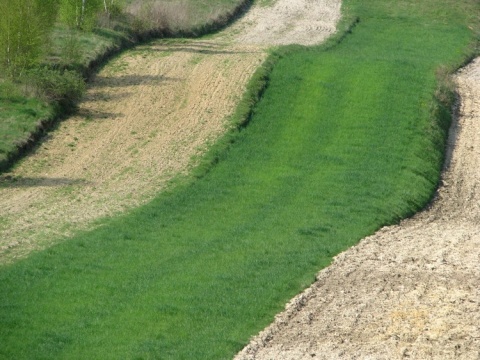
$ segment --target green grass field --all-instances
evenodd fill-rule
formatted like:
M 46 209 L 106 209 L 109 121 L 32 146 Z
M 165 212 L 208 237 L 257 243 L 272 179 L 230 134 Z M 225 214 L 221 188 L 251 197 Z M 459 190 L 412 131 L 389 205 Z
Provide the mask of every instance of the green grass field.
M 97 230 L 79 234 L 75 238 L 0 269 L 0 358 L 31 359 L 223 359 L 230 358 L 257 332 L 270 322 L 286 301 L 313 281 L 315 273 L 330 262 L 332 257 L 382 226 L 423 208 L 437 185 L 449 113 L 433 98 L 438 86 L 438 68 L 443 65 L 452 70 L 473 53 L 472 43 L 477 39 L 468 26 L 479 27 L 472 19 L 480 10 L 476 0 L 458 2 L 443 0 L 408 1 L 380 0 L 375 1 L 345 0 L 344 5 L 350 17 L 358 16 L 359 22 L 340 44 L 309 49 L 295 48 L 282 52 L 270 76 L 270 82 L 249 123 L 228 139 L 230 146 L 216 155 L 218 162 L 202 175 L 183 184 L 130 214 L 107 222 Z

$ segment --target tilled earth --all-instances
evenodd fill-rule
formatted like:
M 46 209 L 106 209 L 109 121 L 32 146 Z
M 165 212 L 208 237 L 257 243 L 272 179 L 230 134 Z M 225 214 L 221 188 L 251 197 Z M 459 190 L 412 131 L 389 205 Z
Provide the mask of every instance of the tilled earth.
M 251 341 L 251 342 L 235 359 L 404 359 L 480 359 L 480 58 L 458 73 L 457 78 L 460 105 L 457 118 L 451 129 L 448 157 L 442 184 L 430 208 L 396 226 L 386 227 L 335 258 L 332 265 L 319 273 L 313 286 L 292 300 L 271 325 Z

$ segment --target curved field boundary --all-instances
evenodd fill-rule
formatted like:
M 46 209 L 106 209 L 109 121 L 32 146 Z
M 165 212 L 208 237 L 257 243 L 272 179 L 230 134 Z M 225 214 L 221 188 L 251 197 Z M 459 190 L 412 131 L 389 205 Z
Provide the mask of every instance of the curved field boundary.
M 291 300 L 270 325 L 253 338 L 247 346 L 235 356 L 237 360 L 298 359 L 454 359 L 477 359 L 480 353 L 480 270 L 478 263 L 480 256 L 480 209 L 479 205 L 480 119 L 480 59 L 477 59 L 454 75 L 458 96 L 452 125 L 449 131 L 444 170 L 434 201 L 423 211 L 397 225 L 384 227 L 373 235 L 362 239 L 359 244 L 336 256 L 332 264 L 318 273 L 312 286 Z M 440 11 L 431 3 L 431 12 Z M 472 56 L 466 51 L 466 62 Z M 478 5 L 471 13 L 478 13 Z M 422 9 L 423 14 L 430 13 Z
M 398 359 L 408 357 L 416 359 L 474 359 L 478 357 L 480 345 L 480 227 L 480 183 L 480 58 L 460 71 L 456 77 L 460 102 L 458 114 L 450 130 L 446 167 L 436 198 L 429 209 L 395 226 L 386 227 L 335 258 L 333 264 L 319 273 L 315 283 L 304 292 L 290 301 L 284 312 L 278 315 L 273 323 L 256 337 L 235 359 L 334 359 L 338 358 L 351 359 L 365 358 L 386 359 Z

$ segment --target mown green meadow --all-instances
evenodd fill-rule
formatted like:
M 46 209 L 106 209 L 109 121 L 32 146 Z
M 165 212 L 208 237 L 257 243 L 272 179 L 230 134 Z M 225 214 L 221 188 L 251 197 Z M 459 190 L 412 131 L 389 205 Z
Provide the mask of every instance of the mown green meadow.
M 479 4 L 473 0 L 458 2 L 445 0 L 407 1 L 381 0 L 374 1 L 344 0 L 344 36 L 315 48 L 293 47 L 279 51 L 270 58 L 275 61 L 268 86 L 248 122 L 211 149 L 204 167 L 152 202 L 124 216 L 104 222 L 103 226 L 0 269 L 0 358 L 31 359 L 63 358 L 74 359 L 218 359 L 231 358 L 253 335 L 268 324 L 289 299 L 311 283 L 316 272 L 330 263 L 332 257 L 381 227 L 414 213 L 428 203 L 438 183 L 452 98 L 443 74 L 461 65 L 474 54 Z

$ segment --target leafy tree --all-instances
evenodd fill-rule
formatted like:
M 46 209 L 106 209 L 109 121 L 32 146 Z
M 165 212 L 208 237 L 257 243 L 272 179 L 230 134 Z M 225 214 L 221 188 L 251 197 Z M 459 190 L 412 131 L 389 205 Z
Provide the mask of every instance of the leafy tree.
M 60 11 L 60 18 L 63 23 L 72 28 L 87 30 L 89 30 L 93 28 L 95 24 L 95 20 L 97 15 L 105 4 L 103 0 L 61 0 Z
M 0 14 L 2 14 L 0 22 L 0 66 L 6 74 L 14 78 L 20 75 L 27 68 L 36 63 L 42 54 L 57 16 L 58 0 L 0 0 Z

